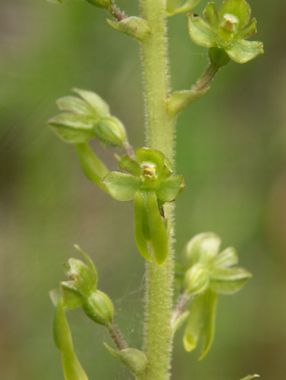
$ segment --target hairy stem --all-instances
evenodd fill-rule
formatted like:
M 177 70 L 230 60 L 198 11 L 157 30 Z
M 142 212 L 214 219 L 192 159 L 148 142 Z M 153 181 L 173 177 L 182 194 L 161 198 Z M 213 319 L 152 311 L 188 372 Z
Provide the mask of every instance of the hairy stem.
M 142 57 L 144 76 L 144 88 L 146 115 L 146 142 L 149 147 L 162 151 L 174 166 L 175 137 L 174 132 L 174 123 L 167 113 L 166 101 L 169 92 L 168 47 L 166 17 L 166 0 L 141 0 L 142 15 L 147 21 L 151 30 L 151 34 L 142 44 Z M 164 264 L 160 266 L 150 263 L 146 263 L 146 280 L 144 342 L 144 347 L 148 360 L 147 369 L 141 380 L 166 380 L 170 378 L 170 368 L 172 345 L 172 334 L 170 323 L 173 299 L 174 266 L 173 241 L 174 219 L 174 205 L 166 205 L 165 210 L 169 240 L 169 251 L 168 258 Z

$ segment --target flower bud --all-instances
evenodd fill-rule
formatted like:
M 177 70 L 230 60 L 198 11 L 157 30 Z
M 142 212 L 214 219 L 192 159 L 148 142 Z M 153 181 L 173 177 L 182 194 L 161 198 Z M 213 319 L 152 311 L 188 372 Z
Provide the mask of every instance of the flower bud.
M 185 284 L 187 293 L 188 293 L 193 296 L 193 295 L 197 295 L 203 293 L 207 288 L 209 284 L 209 275 L 207 269 L 205 269 L 202 265 L 198 264 L 196 264 L 187 271 L 185 275 Z
M 94 132 L 97 137 L 102 143 L 113 146 L 118 147 L 122 146 L 126 141 L 126 133 L 125 128 L 121 121 L 115 117 L 109 116 L 111 117 L 106 117 L 102 118 L 95 124 L 94 128 Z
M 87 0 L 88 2 L 97 7 L 102 8 L 108 9 L 112 4 L 112 1 L 110 0 Z
M 84 300 L 83 305 L 83 309 L 88 317 L 95 321 L 97 323 L 104 325 L 110 324 L 112 322 L 114 315 L 114 309 L 113 304 L 110 298 L 104 293 L 98 290 L 92 292 L 88 298 Z

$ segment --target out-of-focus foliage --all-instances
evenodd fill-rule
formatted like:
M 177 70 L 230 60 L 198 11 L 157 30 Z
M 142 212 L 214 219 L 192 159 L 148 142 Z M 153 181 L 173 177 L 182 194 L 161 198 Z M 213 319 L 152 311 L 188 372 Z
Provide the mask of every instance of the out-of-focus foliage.
M 0 182 L 0 226 L 1 230 L 0 281 L 0 356 L 1 378 L 12 380 L 61 379 L 60 361 L 51 338 L 53 310 L 47 293 L 61 277 L 62 265 L 71 254 L 73 243 L 78 243 L 96 259 L 102 285 L 115 302 L 118 319 L 132 346 L 139 346 L 141 321 L 142 305 L 143 260 L 137 253 L 133 238 L 131 205 L 115 202 L 94 187 L 82 174 L 72 148 L 59 142 L 46 126 L 46 120 L 56 113 L 55 100 L 68 93 L 72 87 L 87 88 L 101 94 L 123 122 L 134 145 L 141 146 L 143 137 L 143 104 L 137 44 L 132 40 L 115 32 L 105 24 L 106 15 L 99 9 L 83 2 L 67 1 L 61 6 L 38 0 L 2 0 L 0 6 Z M 217 337 L 209 357 L 201 364 L 184 352 L 178 335 L 175 357 L 174 379 L 228 380 L 241 378 L 248 373 L 259 373 L 264 380 L 282 379 L 286 371 L 284 356 L 286 341 L 286 307 L 284 302 L 286 290 L 286 74 L 285 23 L 286 3 L 279 1 L 253 0 L 251 5 L 260 25 L 258 38 L 265 42 L 266 55 L 244 66 L 229 64 L 215 79 L 210 93 L 196 103 L 180 117 L 178 125 L 178 170 L 186 179 L 186 190 L 178 200 L 177 215 L 177 251 L 181 251 L 189 237 L 201 231 L 212 230 L 218 233 L 226 244 L 237 247 L 242 265 L 248 268 L 255 275 L 246 288 L 235 298 L 223 298 L 219 305 Z M 80 360 L 92 379 L 126 379 L 126 374 L 101 346 L 100 342 L 109 340 L 79 313 L 70 320 Z M 179 15 L 170 19 L 172 69 L 174 90 L 180 90 L 194 82 L 207 62 L 206 52 L 190 43 L 185 16 Z M 136 1 L 122 0 L 120 4 L 131 14 L 136 13 Z M 109 160 L 109 154 L 103 149 L 101 154 Z

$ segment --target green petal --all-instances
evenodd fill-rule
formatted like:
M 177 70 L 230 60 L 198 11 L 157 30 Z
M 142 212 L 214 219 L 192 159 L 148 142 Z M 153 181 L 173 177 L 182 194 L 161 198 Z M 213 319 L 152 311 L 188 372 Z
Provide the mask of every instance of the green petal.
M 140 187 L 141 183 L 140 179 L 132 175 L 124 173 L 118 172 L 112 172 L 106 176 L 103 182 L 107 189 L 110 195 L 115 199 L 119 201 L 129 201 L 134 199 L 135 194 Z
M 247 26 L 246 24 L 246 26 L 243 29 L 239 31 L 239 37 L 242 39 L 244 39 L 252 36 L 256 34 L 257 32 L 257 21 L 254 17 Z
M 140 252 L 147 260 L 154 260 L 158 264 L 162 264 L 166 259 L 168 252 L 168 237 L 164 219 L 161 215 L 159 210 L 157 198 L 155 192 L 138 191 L 135 196 L 134 200 L 135 212 L 135 233 L 137 245 Z
M 56 103 L 58 107 L 61 111 L 69 112 L 77 114 L 85 115 L 92 114 L 92 108 L 85 102 L 81 99 L 77 97 L 73 96 L 68 96 L 58 99 Z
M 81 167 L 84 173 L 88 179 L 95 183 L 104 190 L 106 190 L 106 188 L 102 181 L 103 179 L 109 172 L 104 164 L 97 156 L 94 151 L 90 148 L 88 144 L 76 144 L 76 151 L 80 161 Z
M 216 46 L 216 42 L 215 37 L 213 31 L 208 23 L 202 18 L 191 14 L 188 19 L 189 19 L 189 30 L 190 36 L 194 43 L 195 43 L 200 46 L 206 47 L 208 48 Z
M 93 92 L 85 90 L 75 88 L 73 91 L 83 99 L 88 105 L 92 107 L 93 110 L 98 117 L 105 117 L 110 116 L 110 111 L 109 106 L 100 96 Z
M 63 113 L 54 117 L 48 121 L 49 126 L 51 126 L 53 130 L 64 142 L 74 144 L 81 143 L 85 143 L 94 137 L 93 126 L 93 120 L 90 118 L 82 115 L 78 115 L 70 113 Z
M 225 0 L 222 4 L 221 8 L 220 9 L 220 15 L 221 19 L 226 14 L 234 15 L 238 19 L 239 23 L 239 27 L 241 28 L 245 26 L 249 23 L 251 15 L 251 9 L 249 5 L 246 0 Z
M 161 182 L 158 189 L 156 193 L 157 193 L 158 199 L 159 199 L 163 202 L 170 202 L 175 200 L 179 194 L 183 189 L 185 185 L 184 182 L 184 178 L 181 176 L 171 176 Z
M 146 195 L 146 212 L 148 216 L 148 221 L 150 233 L 150 241 L 153 251 L 154 258 L 157 264 L 162 264 L 166 260 L 168 253 L 168 240 L 167 229 L 165 223 L 165 221 L 161 215 L 159 209 L 157 198 L 155 192 L 148 192 Z
M 228 295 L 233 294 L 239 291 L 246 283 L 252 276 L 249 272 L 242 268 L 225 268 L 223 269 L 217 268 L 212 270 L 210 274 L 211 278 L 210 285 L 211 289 L 219 294 L 223 294 Z
M 211 2 L 207 4 L 203 12 L 203 15 L 206 20 L 211 27 L 217 27 L 219 22 L 219 16 L 217 11 L 216 6 L 214 2 Z
M 230 267 L 236 265 L 238 262 L 238 257 L 237 253 L 235 249 L 231 247 L 230 247 L 219 253 L 219 255 L 215 258 L 214 263 L 214 265 L 215 267 L 224 268 Z
M 61 353 L 62 363 L 64 374 L 65 380 L 88 380 L 88 378 L 78 359 L 74 350 L 73 340 L 66 316 L 65 311 L 64 305 L 62 300 L 60 300 L 56 308 L 56 313 L 54 321 L 54 338 L 57 346 Z
M 152 250 L 150 244 L 150 233 L 148 221 L 148 216 L 146 212 L 146 196 L 145 192 L 139 191 L 135 194 L 134 201 L 134 208 L 135 230 L 135 238 L 138 249 L 142 256 L 148 261 L 152 261 Z
M 190 313 L 187 326 L 184 334 L 183 341 L 184 346 L 186 351 L 190 352 L 196 348 L 201 339 L 202 345 L 200 357 L 200 360 L 204 358 L 208 352 L 210 348 L 213 341 L 215 325 L 217 298 L 216 294 L 211 291 L 208 291 L 202 295 L 195 298 L 190 308 Z
M 232 60 L 238 63 L 242 64 L 247 62 L 255 58 L 259 55 L 264 53 L 263 44 L 262 42 L 256 41 L 239 40 L 235 42 L 231 48 L 227 49 L 226 50 L 227 53 Z

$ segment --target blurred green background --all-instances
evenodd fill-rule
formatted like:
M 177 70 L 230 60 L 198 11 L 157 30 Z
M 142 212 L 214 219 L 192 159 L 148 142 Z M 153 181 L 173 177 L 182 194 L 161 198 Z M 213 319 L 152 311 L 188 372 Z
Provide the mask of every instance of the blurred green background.
M 99 92 L 110 103 L 113 112 L 125 122 L 134 146 L 142 145 L 143 136 L 143 109 L 140 64 L 136 42 L 113 31 L 105 24 L 105 13 L 80 1 L 67 1 L 60 7 L 41 0 L 0 0 L 0 170 L 0 356 L 1 380 L 62 380 L 59 356 L 52 339 L 51 328 L 54 311 L 47 293 L 63 278 L 63 264 L 74 252 L 71 244 L 77 243 L 91 254 L 100 272 L 102 288 L 112 295 L 117 309 L 117 319 L 131 344 L 139 346 L 141 339 L 142 315 L 143 261 L 136 251 L 133 238 L 132 205 L 117 203 L 98 190 L 84 178 L 71 147 L 60 142 L 46 126 L 46 120 L 56 113 L 55 98 L 68 94 L 74 85 Z M 179 118 L 177 141 L 178 148 L 177 161 L 178 172 L 186 176 L 187 188 L 179 199 L 177 209 L 177 251 L 179 255 L 188 239 L 196 233 L 211 230 L 222 236 L 224 244 L 237 246 L 242 264 L 254 273 L 254 278 L 244 290 L 235 297 L 220 298 L 215 344 L 206 360 L 198 363 L 196 355 L 183 352 L 180 333 L 176 341 L 173 379 L 236 380 L 249 373 L 259 372 L 264 380 L 283 380 L 286 372 L 286 143 L 286 37 L 285 29 L 286 3 L 278 0 L 252 0 L 252 6 L 259 23 L 259 38 L 265 42 L 266 55 L 246 65 L 231 64 L 219 73 L 208 95 L 196 103 Z M 92 379 L 127 379 L 128 375 L 102 347 L 102 341 L 109 339 L 100 328 L 89 321 L 79 312 L 70 317 L 80 357 Z M 207 62 L 206 52 L 190 43 L 184 15 L 170 19 L 171 53 L 171 67 L 174 89 L 180 89 L 190 85 L 200 74 Z M 137 0 L 120 0 L 119 4 L 131 14 L 137 12 Z M 111 154 L 102 151 L 103 156 L 111 163 Z

